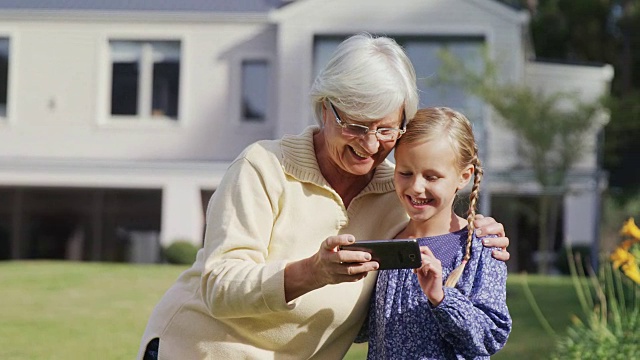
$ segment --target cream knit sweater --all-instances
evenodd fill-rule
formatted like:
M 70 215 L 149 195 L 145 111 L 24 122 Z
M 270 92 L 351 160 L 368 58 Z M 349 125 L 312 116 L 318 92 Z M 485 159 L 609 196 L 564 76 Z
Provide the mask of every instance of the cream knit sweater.
M 393 190 L 393 165 L 387 161 L 378 167 L 370 184 L 345 208 L 340 198 L 321 175 L 315 155 L 312 136 L 318 127 L 309 127 L 300 135 L 284 137 L 280 140 L 260 141 L 248 147 L 230 166 L 207 208 L 205 244 L 193 266 L 181 275 L 174 286 L 169 289 L 154 310 L 143 337 L 138 358 L 140 359 L 148 341 L 155 337 L 160 337 L 160 359 L 341 359 L 351 345 L 365 317 L 376 276 L 367 276 L 364 281 L 325 286 L 286 303 L 284 292 L 284 270 L 286 263 L 312 256 L 328 236 L 345 233 L 353 234 L 358 239 L 372 239 L 393 238 L 406 224 L 407 218 Z

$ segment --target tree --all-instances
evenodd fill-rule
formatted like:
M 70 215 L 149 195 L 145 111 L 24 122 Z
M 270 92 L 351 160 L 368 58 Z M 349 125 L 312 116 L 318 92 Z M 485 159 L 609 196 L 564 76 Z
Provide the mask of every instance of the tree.
M 502 83 L 497 75 L 497 64 L 489 58 L 487 51 L 484 52 L 484 69 L 478 72 L 466 66 L 463 61 L 445 50 L 441 54 L 442 66 L 434 80 L 436 86 L 445 84 L 461 86 L 469 93 L 485 101 L 499 115 L 496 120 L 519 136 L 523 158 L 533 170 L 535 180 L 541 188 L 539 208 L 539 229 L 538 250 L 544 255 L 548 254 L 555 239 L 557 219 L 563 195 L 567 192 L 567 176 L 570 169 L 583 156 L 586 145 L 586 135 L 604 118 L 600 112 L 603 107 L 601 102 L 588 103 L 581 101 L 576 93 L 561 92 L 547 93 L 533 89 L 525 84 L 517 83 Z M 538 272 L 547 273 L 549 269 L 548 257 L 544 256 L 538 264 Z
M 640 104 L 640 52 L 636 51 L 640 46 L 640 0 L 497 0 L 510 6 L 528 9 L 531 16 L 529 27 L 537 59 L 585 63 L 606 63 L 614 65 L 615 73 L 611 90 L 612 96 L 609 105 L 611 116 L 605 130 L 604 166 L 610 174 L 609 183 L 616 191 L 619 201 L 626 202 L 639 192 L 636 178 L 640 177 L 640 168 L 628 165 L 629 161 L 637 159 L 638 153 L 636 141 L 633 136 L 640 128 Z

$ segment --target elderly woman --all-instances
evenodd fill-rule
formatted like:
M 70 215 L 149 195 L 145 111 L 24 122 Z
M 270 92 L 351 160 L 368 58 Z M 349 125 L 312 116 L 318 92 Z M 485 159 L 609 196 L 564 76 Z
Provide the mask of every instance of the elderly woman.
M 260 141 L 250 146 L 231 164 L 208 206 L 205 242 L 193 266 L 182 274 L 153 311 L 142 340 L 139 358 L 182 359 L 341 359 L 348 350 L 365 319 L 375 276 L 378 265 L 365 252 L 339 251 L 339 246 L 360 239 L 391 239 L 406 226 L 408 219 L 393 189 L 393 164 L 385 160 L 417 110 L 418 98 L 414 68 L 403 51 L 392 39 L 359 34 L 344 41 L 314 83 L 311 94 L 316 116 L 321 126 L 311 126 L 298 135 L 288 135 L 279 140 Z M 500 235 L 487 246 L 507 247 L 502 226 L 489 217 L 476 222 L 482 232 Z M 493 256 L 507 261 L 509 254 L 504 250 Z

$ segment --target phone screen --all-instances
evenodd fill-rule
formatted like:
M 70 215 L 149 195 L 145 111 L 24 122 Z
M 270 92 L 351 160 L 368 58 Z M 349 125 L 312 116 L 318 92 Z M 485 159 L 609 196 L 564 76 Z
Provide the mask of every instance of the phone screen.
M 417 268 L 421 266 L 421 258 L 419 245 L 416 239 L 394 239 L 392 240 L 361 240 L 349 245 L 344 245 L 340 247 L 341 250 L 362 251 L 370 253 L 373 261 L 379 262 L 380 270 L 390 269 L 413 268 Z

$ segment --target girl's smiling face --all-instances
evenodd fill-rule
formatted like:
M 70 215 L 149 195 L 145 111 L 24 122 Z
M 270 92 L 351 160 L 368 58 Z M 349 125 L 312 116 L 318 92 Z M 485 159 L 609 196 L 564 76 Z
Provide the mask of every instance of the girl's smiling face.
M 470 181 L 474 167 L 470 165 L 462 170 L 458 169 L 456 156 L 447 136 L 434 136 L 429 140 L 411 143 L 400 142 L 395 151 L 396 166 L 394 176 L 394 180 L 396 192 L 407 213 L 416 224 L 423 224 L 437 233 L 445 233 L 449 231 L 449 226 L 452 214 L 452 207 L 457 191 L 463 188 Z

